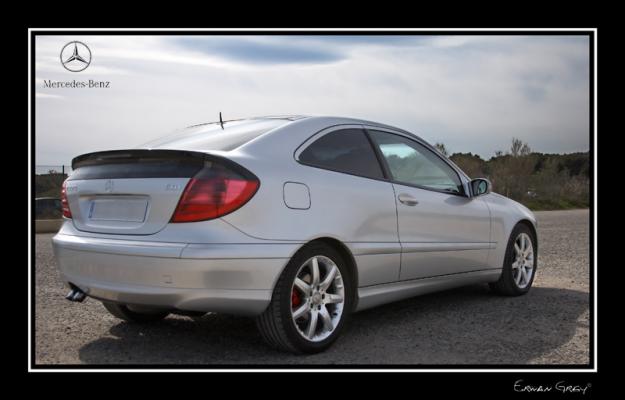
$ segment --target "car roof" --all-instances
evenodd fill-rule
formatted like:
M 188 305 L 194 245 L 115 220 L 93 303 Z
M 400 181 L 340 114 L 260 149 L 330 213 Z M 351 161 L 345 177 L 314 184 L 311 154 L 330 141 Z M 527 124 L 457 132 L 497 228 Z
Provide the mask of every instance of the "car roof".
M 319 120 L 324 121 L 324 120 L 331 124 L 338 124 L 336 123 L 345 124 L 357 124 L 374 126 L 386 128 L 407 133 L 414 135 L 413 133 L 409 132 L 397 127 L 386 124 L 368 120 L 356 118 L 349 117 L 331 116 L 309 116 L 305 118 L 315 119 Z
M 326 121 L 329 125 L 342 124 L 358 124 L 376 126 L 399 131 L 416 136 L 415 134 L 390 125 L 368 120 L 350 117 L 332 116 L 324 116 L 302 115 L 298 114 L 290 115 L 278 115 L 260 116 L 227 120 L 223 120 L 223 122 L 260 120 L 273 119 L 281 119 L 287 121 L 295 121 L 305 119 L 314 119 L 320 122 Z M 190 128 L 213 124 L 218 124 L 221 122 L 219 121 L 202 123 L 189 126 L 186 128 Z
M 307 116 L 301 115 L 271 115 L 267 116 L 260 116 L 245 118 L 232 119 L 226 120 L 201 123 L 188 126 L 185 128 L 193 128 L 207 125 L 224 123 L 228 122 L 241 121 L 261 120 L 272 119 L 280 119 L 284 120 L 293 121 L 300 119 L 307 118 Z
M 394 131 L 399 132 L 415 137 L 420 140 L 424 141 L 419 135 L 394 126 L 374 121 L 357 118 L 337 116 L 298 116 L 297 120 L 305 120 L 317 122 L 320 126 L 324 125 L 328 127 L 336 125 L 364 125 L 387 129 Z M 295 122 L 295 119 L 291 120 Z

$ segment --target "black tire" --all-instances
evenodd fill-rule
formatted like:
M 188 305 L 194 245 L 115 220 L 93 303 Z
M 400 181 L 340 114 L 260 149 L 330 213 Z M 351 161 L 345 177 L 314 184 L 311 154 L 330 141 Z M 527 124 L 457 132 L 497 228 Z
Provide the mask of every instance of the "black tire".
M 104 306 L 113 316 L 131 323 L 146 323 L 160 321 L 169 315 L 169 312 L 160 310 L 156 311 L 142 312 L 130 309 L 127 305 L 109 302 L 102 302 Z
M 519 223 L 513 229 L 508 242 L 501 276 L 498 281 L 489 284 L 491 290 L 500 295 L 509 296 L 518 296 L 527 293 L 530 289 L 536 276 L 537 264 L 537 241 L 534 233 L 525 223 Z M 522 288 L 515 283 L 513 275 L 513 269 L 512 265 L 515 259 L 515 255 L 514 244 L 518 237 L 521 233 L 525 233 L 530 237 L 534 254 L 533 261 L 533 270 L 528 285 Z
M 275 287 L 270 304 L 264 312 L 256 320 L 257 327 L 265 341 L 271 346 L 279 350 L 295 353 L 317 353 L 325 350 L 335 341 L 340 334 L 352 309 L 354 296 L 351 272 L 346 262 L 338 251 L 331 247 L 322 243 L 313 243 L 299 250 L 292 258 L 282 273 Z M 304 339 L 297 329 L 291 314 L 291 292 L 293 283 L 300 268 L 305 262 L 315 256 L 324 256 L 332 260 L 338 268 L 343 279 L 344 295 L 343 311 L 338 322 L 328 337 L 320 341 L 315 342 Z

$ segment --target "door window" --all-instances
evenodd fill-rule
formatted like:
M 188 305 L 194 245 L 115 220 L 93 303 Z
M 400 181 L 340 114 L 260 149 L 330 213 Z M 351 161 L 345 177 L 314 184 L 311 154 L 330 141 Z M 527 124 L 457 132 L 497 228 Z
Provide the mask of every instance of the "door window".
M 425 188 L 459 194 L 463 192 L 461 181 L 457 173 L 439 156 L 429 149 L 415 141 L 402 136 L 379 131 L 369 131 L 374 142 L 379 148 L 386 161 L 392 177 L 397 182 Z

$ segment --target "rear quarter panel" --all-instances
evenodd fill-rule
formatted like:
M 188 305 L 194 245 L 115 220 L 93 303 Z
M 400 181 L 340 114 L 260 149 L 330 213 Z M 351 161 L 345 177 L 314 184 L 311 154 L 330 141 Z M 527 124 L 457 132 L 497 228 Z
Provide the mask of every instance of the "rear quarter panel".
M 270 240 L 287 240 L 306 241 L 321 237 L 332 237 L 344 242 L 398 242 L 395 201 L 393 189 L 390 183 L 302 165 L 293 160 L 277 165 L 270 163 L 249 161 L 243 165 L 252 171 L 259 177 L 261 184 L 257 193 L 244 207 L 222 218 L 226 221 L 250 236 Z M 286 206 L 283 195 L 284 182 L 304 183 L 308 188 L 310 195 L 310 207 L 306 209 L 293 209 Z

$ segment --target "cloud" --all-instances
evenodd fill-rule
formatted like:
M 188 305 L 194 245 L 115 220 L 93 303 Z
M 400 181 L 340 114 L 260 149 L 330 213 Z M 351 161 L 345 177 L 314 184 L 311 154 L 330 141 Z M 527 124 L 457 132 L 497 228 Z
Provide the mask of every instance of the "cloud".
M 488 158 L 497 150 L 508 148 L 513 136 L 528 142 L 534 150 L 546 152 L 586 151 L 589 146 L 589 115 L 588 38 L 568 36 L 376 36 L 362 35 L 340 36 L 264 36 L 53 36 L 37 37 L 35 91 L 45 96 L 36 96 L 37 164 L 66 164 L 76 155 L 92 151 L 136 146 L 181 127 L 217 119 L 220 110 L 227 119 L 260 115 L 299 114 L 352 116 L 391 124 L 413 132 L 432 142 L 441 141 L 453 152 L 473 152 Z M 59 50 L 70 40 L 79 40 L 90 46 L 93 56 L 92 65 L 81 73 L 66 72 L 58 61 Z M 43 80 L 110 80 L 110 89 L 44 89 Z M 47 95 L 62 96 L 64 101 L 51 101 Z
M 304 43 L 299 39 L 286 40 L 280 37 L 267 40 L 254 37 L 226 37 L 202 36 L 200 37 L 183 37 L 175 39 L 176 43 L 187 49 L 213 56 L 216 55 L 227 59 L 251 63 L 272 64 L 305 64 L 326 63 L 338 61 L 346 57 L 331 46 L 309 42 Z

